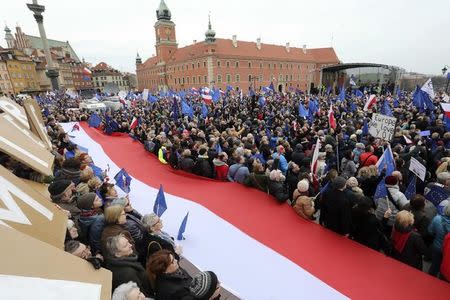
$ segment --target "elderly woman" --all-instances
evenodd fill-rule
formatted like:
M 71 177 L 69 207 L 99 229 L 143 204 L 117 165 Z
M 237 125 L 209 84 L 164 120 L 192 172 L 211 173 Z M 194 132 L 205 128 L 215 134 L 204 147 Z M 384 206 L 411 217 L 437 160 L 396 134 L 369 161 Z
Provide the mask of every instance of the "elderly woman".
M 107 238 L 114 236 L 121 234 L 134 246 L 134 241 L 131 235 L 125 226 L 126 222 L 126 214 L 122 205 L 115 204 L 117 205 L 112 205 L 106 208 L 104 212 L 105 227 L 104 228 L 101 237 L 101 242 L 102 252 L 105 253 Z
M 180 169 L 187 172 L 192 173 L 194 165 L 194 161 L 191 156 L 191 150 L 187 149 L 186 149 L 182 152 L 182 156 L 180 162 Z
M 153 295 L 153 291 L 150 285 L 149 279 L 145 270 L 139 262 L 137 257 L 134 253 L 133 246 L 123 234 L 108 237 L 106 241 L 106 248 L 105 267 L 111 271 L 113 276 L 112 283 L 112 290 L 116 289 L 120 285 L 130 281 L 135 282 L 143 294 L 148 297 Z
M 221 181 L 228 181 L 227 177 L 229 168 L 228 163 L 227 165 L 228 156 L 226 152 L 222 152 L 218 154 L 218 157 L 213 159 L 214 171 L 214 178 Z
M 394 257 L 399 260 L 417 269 L 422 270 L 422 256 L 430 257 L 430 250 L 426 246 L 420 234 L 413 230 L 414 219 L 414 215 L 407 211 L 403 210 L 397 213 L 396 218 L 391 237 L 394 249 L 393 250 Z
M 181 252 L 181 247 L 175 244 L 174 239 L 168 234 L 162 230 L 163 226 L 162 221 L 156 214 L 153 213 L 142 216 L 142 222 L 145 228 L 146 228 L 146 232 L 144 236 L 144 240 L 147 248 L 147 257 L 160 250 L 165 249 L 171 251 L 174 256 L 178 259 Z
M 195 299 L 192 295 L 190 289 L 192 278 L 183 268 L 179 267 L 178 262 L 176 258 L 171 251 L 163 249 L 165 250 L 160 250 L 150 256 L 147 265 L 147 271 L 148 277 L 156 295 L 155 300 L 171 299 Z
M 299 216 L 307 220 L 313 220 L 315 219 L 314 215 L 315 211 L 313 198 L 312 198 L 305 196 L 301 196 L 296 199 L 296 200 L 293 206 L 293 208 Z
M 270 172 L 269 179 L 269 193 L 276 198 L 278 202 L 282 203 L 288 200 L 289 196 L 287 192 L 284 184 L 285 178 L 281 170 L 273 170 Z
M 112 296 L 112 300 L 149 300 L 150 298 L 145 297 L 145 296 L 140 290 L 140 289 L 135 282 L 130 281 L 130 282 L 119 285 L 114 291 Z

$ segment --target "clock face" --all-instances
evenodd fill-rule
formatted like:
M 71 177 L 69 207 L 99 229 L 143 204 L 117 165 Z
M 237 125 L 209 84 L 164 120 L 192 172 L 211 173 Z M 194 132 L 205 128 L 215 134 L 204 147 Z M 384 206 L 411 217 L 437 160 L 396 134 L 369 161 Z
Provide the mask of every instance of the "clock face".
M 165 32 L 167 36 L 168 35 L 169 36 L 171 32 L 171 29 L 170 28 L 166 28 Z

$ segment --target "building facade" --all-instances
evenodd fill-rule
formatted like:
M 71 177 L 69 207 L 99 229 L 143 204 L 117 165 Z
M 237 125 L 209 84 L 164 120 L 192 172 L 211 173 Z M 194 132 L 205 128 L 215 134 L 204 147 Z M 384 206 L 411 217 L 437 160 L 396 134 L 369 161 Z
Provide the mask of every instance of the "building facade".
M 7 66 L 6 60 L 5 58 L 4 60 L 2 56 L 0 56 L 0 95 L 5 95 L 9 96 L 13 94 L 14 94 L 13 88 L 10 80 L 8 71 Z
M 40 90 L 39 83 L 35 68 L 36 64 L 29 56 L 25 54 L 21 51 L 12 49 L 5 49 L 0 51 L 0 55 L 5 63 L 13 93 L 17 94 L 18 93 L 34 92 Z
M 123 74 L 119 71 L 113 68 L 104 62 L 101 62 L 95 66 L 92 70 L 92 74 L 93 88 L 105 93 L 105 86 L 114 86 L 118 91 L 122 90 L 126 91 L 130 90 L 130 86 L 129 79 Z
M 321 80 L 321 74 L 320 70 L 323 66 L 338 64 L 339 60 L 333 48 L 307 49 L 305 45 L 301 48 L 291 47 L 289 43 L 283 46 L 262 43 L 260 38 L 255 42 L 239 41 L 235 35 L 230 39 L 218 39 L 209 21 L 204 41 L 195 43 L 179 49 L 176 39 L 175 24 L 171 19 L 171 13 L 164 1 L 162 0 L 156 13 L 158 21 L 154 24 L 156 39 L 156 55 L 143 62 L 138 53 L 136 60 L 136 69 L 139 91 L 147 88 L 151 90 L 171 89 L 176 90 L 188 89 L 194 86 L 213 86 L 224 89 L 229 85 L 246 90 L 252 86 L 256 89 L 267 86 L 272 82 L 280 92 L 290 89 L 299 89 L 306 90 L 319 84 Z

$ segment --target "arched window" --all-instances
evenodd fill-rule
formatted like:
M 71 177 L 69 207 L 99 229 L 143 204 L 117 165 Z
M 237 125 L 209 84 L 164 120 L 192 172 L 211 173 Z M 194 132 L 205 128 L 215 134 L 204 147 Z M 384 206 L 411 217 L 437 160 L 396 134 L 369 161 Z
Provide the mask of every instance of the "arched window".
M 238 74 L 236 74 L 235 77 L 235 82 L 238 83 L 239 83 L 240 79 L 240 75 Z

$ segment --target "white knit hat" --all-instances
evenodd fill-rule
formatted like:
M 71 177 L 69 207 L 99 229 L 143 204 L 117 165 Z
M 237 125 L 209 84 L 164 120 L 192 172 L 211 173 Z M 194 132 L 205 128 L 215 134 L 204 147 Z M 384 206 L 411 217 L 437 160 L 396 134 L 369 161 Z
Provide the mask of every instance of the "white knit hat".
M 306 179 L 302 179 L 304 180 L 299 181 L 297 185 L 297 189 L 301 192 L 305 192 L 309 190 L 309 183 Z

